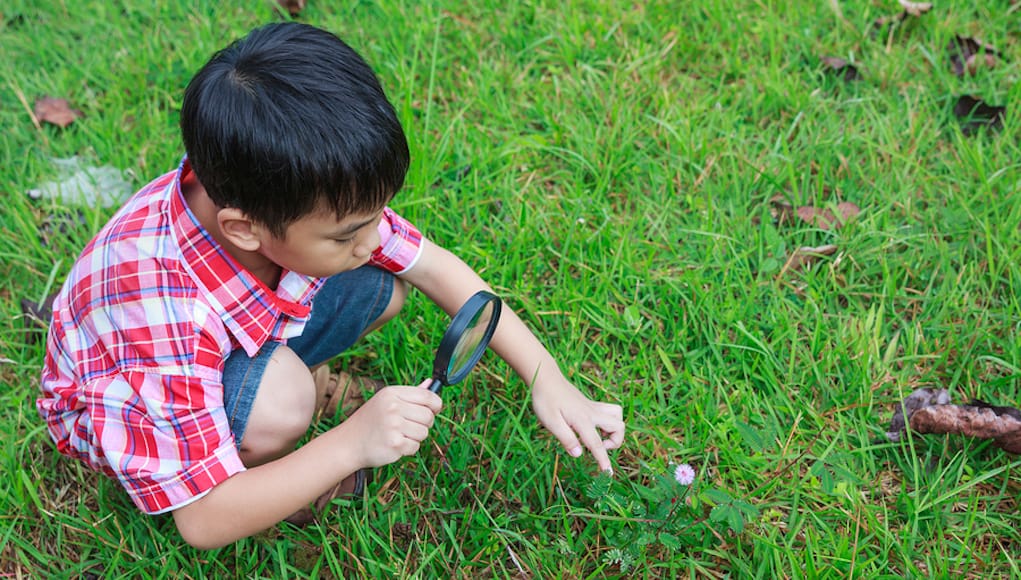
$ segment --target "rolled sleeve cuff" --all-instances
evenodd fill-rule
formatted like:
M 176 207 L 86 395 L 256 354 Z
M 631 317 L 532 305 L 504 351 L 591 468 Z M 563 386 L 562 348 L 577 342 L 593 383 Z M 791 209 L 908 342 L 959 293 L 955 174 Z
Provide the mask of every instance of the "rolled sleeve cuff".
M 125 486 L 132 500 L 139 509 L 146 513 L 153 515 L 164 513 L 184 506 L 197 500 L 233 475 L 246 469 L 242 462 L 232 439 L 228 439 L 215 452 L 202 460 L 189 465 L 188 470 L 180 473 L 174 478 L 144 487 Z
M 422 234 L 414 225 L 389 208 L 385 208 L 378 228 L 381 240 L 379 248 L 374 252 L 369 263 L 398 275 L 405 273 L 413 267 L 421 255 L 423 244 Z

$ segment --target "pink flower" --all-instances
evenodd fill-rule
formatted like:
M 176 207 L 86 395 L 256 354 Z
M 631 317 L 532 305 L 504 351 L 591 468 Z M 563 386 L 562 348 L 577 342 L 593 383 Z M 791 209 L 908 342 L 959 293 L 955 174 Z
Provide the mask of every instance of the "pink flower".
M 692 484 L 695 478 L 695 471 L 688 463 L 682 463 L 684 464 L 677 465 L 673 474 L 676 481 L 680 484 L 686 486 Z

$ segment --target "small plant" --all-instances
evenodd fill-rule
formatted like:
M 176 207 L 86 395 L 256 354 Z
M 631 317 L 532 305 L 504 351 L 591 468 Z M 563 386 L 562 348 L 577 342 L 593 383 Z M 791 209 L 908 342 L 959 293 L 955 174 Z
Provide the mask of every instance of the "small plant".
M 682 463 L 655 478 L 649 486 L 636 485 L 631 488 L 632 494 L 621 491 L 624 485 L 605 474 L 598 475 L 586 489 L 587 496 L 593 500 L 596 509 L 606 514 L 606 537 L 610 547 L 603 556 L 605 564 L 616 565 L 623 572 L 640 567 L 644 562 L 659 559 L 661 555 L 695 547 L 704 547 L 711 538 L 729 530 L 741 534 L 747 521 L 758 517 L 758 509 L 750 503 L 733 497 L 725 491 L 709 488 L 698 489 L 696 471 L 690 464 Z

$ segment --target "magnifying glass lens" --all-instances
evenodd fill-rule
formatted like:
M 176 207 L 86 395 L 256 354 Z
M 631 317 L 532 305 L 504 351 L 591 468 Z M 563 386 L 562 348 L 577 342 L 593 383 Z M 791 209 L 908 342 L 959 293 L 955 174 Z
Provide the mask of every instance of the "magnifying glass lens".
M 433 367 L 433 379 L 428 389 L 439 394 L 443 387 L 462 381 L 483 355 L 496 328 L 501 313 L 501 301 L 494 295 L 486 291 L 479 291 L 467 300 L 453 317 L 437 349 Z
M 494 302 L 488 302 L 473 318 L 455 346 L 454 351 L 447 368 L 447 376 L 455 377 L 468 370 L 466 367 L 470 366 L 484 338 L 494 311 Z

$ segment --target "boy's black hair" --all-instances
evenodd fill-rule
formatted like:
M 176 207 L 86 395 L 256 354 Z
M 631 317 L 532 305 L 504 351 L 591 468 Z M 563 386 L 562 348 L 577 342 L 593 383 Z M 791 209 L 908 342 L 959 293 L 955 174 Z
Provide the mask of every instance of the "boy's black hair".
M 289 223 L 314 211 L 322 202 L 339 217 L 354 213 L 367 213 L 381 209 L 403 185 L 410 158 L 405 134 L 372 69 L 353 49 L 329 32 L 302 23 L 285 22 L 261 26 L 214 55 L 189 83 L 184 95 L 181 114 L 182 137 L 192 167 L 210 197 L 218 206 L 237 208 L 281 238 Z

